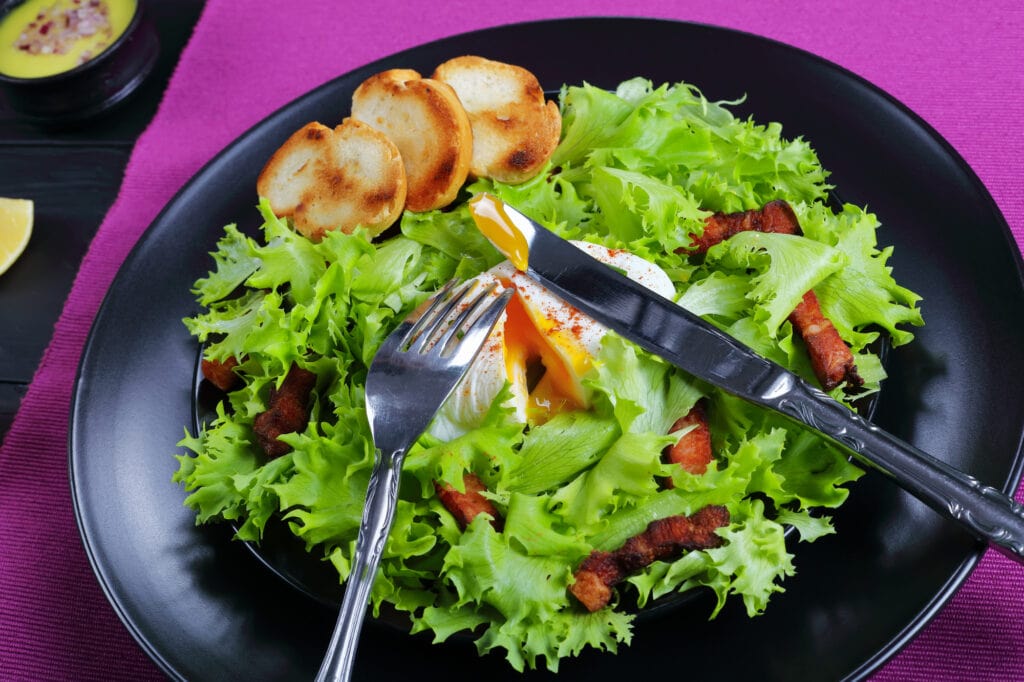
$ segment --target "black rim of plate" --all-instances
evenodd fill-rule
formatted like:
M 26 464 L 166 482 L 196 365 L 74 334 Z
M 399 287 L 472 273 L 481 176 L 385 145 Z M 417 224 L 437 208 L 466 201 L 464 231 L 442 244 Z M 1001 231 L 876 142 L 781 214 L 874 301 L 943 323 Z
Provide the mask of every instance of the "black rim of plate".
M 118 615 L 134 638 L 163 671 L 173 679 L 184 679 L 188 676 L 170 654 L 177 643 L 153 641 L 152 631 L 166 626 L 143 618 L 131 594 L 125 584 L 138 577 L 119 574 L 117 567 L 118 560 L 101 541 L 110 529 L 104 530 L 104 516 L 108 511 L 87 501 L 98 493 L 89 491 L 97 476 L 89 467 L 86 446 L 101 444 L 108 435 L 107 425 L 98 426 L 99 415 L 94 407 L 104 370 L 110 370 L 110 350 L 104 351 L 104 343 L 125 335 L 110 328 L 125 304 L 124 286 L 140 276 L 140 269 L 146 265 L 144 251 L 172 228 L 167 223 L 176 209 L 202 191 L 203 183 L 245 162 L 247 170 L 254 162 L 247 142 L 253 137 L 268 136 L 279 141 L 292 131 L 286 125 L 296 112 L 318 105 L 329 93 L 348 92 L 365 77 L 379 70 L 418 63 L 435 64 L 445 58 L 471 50 L 498 59 L 513 60 L 506 53 L 513 49 L 503 42 L 536 35 L 547 38 L 585 34 L 590 40 L 614 35 L 650 38 L 647 34 L 672 35 L 679 39 L 716 40 L 763 52 L 779 60 L 798 64 L 818 78 L 836 84 L 835 88 L 870 97 L 874 106 L 883 108 L 887 116 L 903 126 L 931 153 L 940 155 L 956 176 L 951 182 L 959 183 L 985 211 L 985 219 L 994 224 L 995 234 L 988 235 L 988 240 L 1007 252 L 1001 269 L 1015 290 L 1008 293 L 1014 305 L 1020 303 L 1024 280 L 1021 257 L 1006 222 L 982 183 L 958 153 L 929 125 L 899 102 L 862 78 L 824 59 L 790 46 L 755 35 L 707 25 L 639 18 L 600 17 L 577 19 L 562 19 L 506 25 L 454 36 L 409 49 L 369 64 L 322 85 L 278 110 L 242 135 L 205 165 L 175 196 L 161 212 L 122 265 L 97 315 L 84 349 L 73 394 L 69 435 L 69 475 L 76 518 L 87 555 L 101 587 Z M 937 585 L 930 598 L 915 607 L 911 616 L 863 656 L 843 669 L 839 675 L 845 679 L 859 679 L 873 672 L 911 640 L 962 584 L 979 560 L 985 548 L 965 538 L 954 537 L 953 561 L 937 568 L 938 575 L 927 575 L 928 583 Z M 684 80 L 701 87 L 711 99 L 732 94 L 744 86 L 733 83 L 715 84 L 704 83 L 699 75 L 704 67 L 680 62 L 652 70 L 663 72 L 668 68 L 675 76 L 663 77 L 658 74 L 637 72 L 624 55 L 623 72 L 607 57 L 594 55 L 594 60 L 605 66 L 600 75 L 606 82 L 594 83 L 607 86 L 634 75 L 644 75 L 658 82 Z M 1018 423 L 1006 437 L 1014 448 L 1008 472 L 1000 466 L 998 473 L 1004 480 L 990 482 L 1012 495 L 1024 466 L 1021 455 L 1022 433 Z M 219 547 L 229 536 L 218 530 L 201 531 L 211 547 L 181 548 L 181 552 L 231 553 Z M 330 631 L 324 624 L 333 622 L 333 613 L 320 613 L 310 616 L 323 631 L 321 641 L 313 642 L 305 652 L 322 651 Z M 922 388 L 922 401 L 928 397 L 928 387 L 911 367 L 889 381 L 907 381 L 913 389 Z M 638 632 L 632 645 L 618 656 L 630 656 L 630 649 L 638 649 L 636 656 L 658 652 L 641 642 L 649 632 Z M 590 669 L 599 670 L 607 663 L 608 654 L 585 653 Z M 543 85 L 552 86 L 546 65 L 521 63 L 536 72 Z M 788 120 L 776 117 L 769 111 L 756 115 L 758 121 L 780 120 L 793 137 L 793 128 Z M 165 451 L 171 463 L 166 469 L 167 478 L 173 470 L 174 443 L 163 443 L 158 449 Z M 870 475 L 856 485 L 847 506 L 854 504 L 858 488 L 875 487 Z M 240 217 L 214 214 L 210 216 L 219 233 L 220 226 Z M 132 427 L 115 418 L 112 428 L 129 433 Z M 191 387 L 192 365 L 188 364 L 184 372 L 186 389 Z M 197 587 L 186 578 L 180 589 L 182 595 Z M 187 263 L 193 271 L 203 273 L 209 264 Z M 268 670 L 268 674 L 288 677 L 295 670 Z M 798 592 L 800 576 L 788 580 L 786 586 Z M 139 323 L 142 329 L 146 319 L 159 316 L 159 312 L 146 311 Z M 883 391 L 880 421 L 887 418 L 886 395 Z M 191 341 L 182 329 L 183 339 L 171 342 L 183 348 Z M 189 397 L 176 394 L 157 398 L 165 402 Z M 766 677 L 780 674 L 768 663 L 764 671 Z M 186 363 L 194 363 L 195 346 L 191 344 Z M 821 156 L 826 169 L 835 166 L 836 161 Z M 901 509 L 917 512 L 917 507 L 900 504 Z M 200 249 L 203 255 L 213 247 L 211 242 Z M 869 203 L 870 199 L 851 197 L 857 203 Z M 394 633 L 388 633 L 386 641 L 395 644 Z M 841 192 L 844 188 L 842 179 L 834 177 Z M 936 358 L 913 358 L 926 364 Z M 908 265 L 897 265 L 897 277 Z M 414 650 L 430 652 L 430 644 Z M 309 611 L 313 605 L 304 602 L 300 607 Z M 219 672 L 212 667 L 207 673 L 214 677 Z M 807 135 L 821 154 L 814 136 Z M 150 286 L 158 286 L 161 282 L 158 276 Z M 924 511 L 919 518 L 926 519 L 931 512 Z M 909 440 L 913 434 L 896 433 Z M 373 633 L 364 633 L 364 640 L 371 639 Z M 935 374 L 951 367 L 930 370 Z M 704 616 L 690 623 L 703 623 Z M 600 44 L 591 44 L 591 49 L 600 49 Z M 876 205 L 883 222 L 888 222 Z M 760 102 L 752 102 L 756 112 Z M 290 666 L 294 661 L 287 659 L 284 664 Z M 181 429 L 190 422 L 182 420 Z M 890 485 L 883 480 L 878 487 Z M 166 284 L 176 286 L 172 278 Z M 823 93 L 827 98 L 837 93 Z M 786 608 L 776 604 L 777 611 Z M 913 432 L 915 424 L 906 428 Z M 214 578 L 214 587 L 221 584 Z M 159 411 L 163 405 L 151 408 Z M 856 535 L 852 527 L 849 536 Z M 102 381 L 116 381 L 119 377 Z M 795 130 L 802 132 L 801 124 Z

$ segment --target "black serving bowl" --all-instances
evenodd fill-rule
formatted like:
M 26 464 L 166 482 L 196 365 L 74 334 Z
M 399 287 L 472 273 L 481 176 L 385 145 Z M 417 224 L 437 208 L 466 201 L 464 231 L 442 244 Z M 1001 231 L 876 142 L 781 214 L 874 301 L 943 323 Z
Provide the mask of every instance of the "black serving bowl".
M 17 78 L 0 73 L 0 87 L 5 91 L 10 107 L 24 117 L 42 123 L 60 124 L 81 121 L 106 111 L 124 100 L 142 83 L 152 70 L 159 52 L 159 42 L 154 26 L 145 14 L 145 0 L 137 0 L 135 13 L 125 30 L 107 49 L 91 59 L 69 70 L 48 76 L 33 78 Z M 0 0 L 0 21 L 24 0 Z

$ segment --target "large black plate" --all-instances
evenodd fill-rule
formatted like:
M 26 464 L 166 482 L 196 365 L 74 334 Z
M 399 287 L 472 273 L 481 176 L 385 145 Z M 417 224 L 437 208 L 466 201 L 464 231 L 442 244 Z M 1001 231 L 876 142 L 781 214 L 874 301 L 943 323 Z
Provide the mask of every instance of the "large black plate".
M 1024 383 L 1006 378 L 1024 376 L 1024 290 L 1020 257 L 1002 216 L 976 176 L 937 134 L 903 106 L 861 79 L 810 54 L 760 38 L 712 27 L 649 20 L 583 19 L 516 25 L 463 35 L 409 50 L 345 75 L 295 101 L 249 131 L 199 172 L 158 217 L 122 267 L 98 315 L 83 357 L 72 409 L 70 452 L 72 487 L 82 536 L 99 581 L 131 633 L 170 677 L 192 679 L 312 679 L 330 635 L 335 614 L 277 579 L 222 527 L 196 528 L 180 487 L 172 483 L 174 445 L 189 422 L 195 344 L 179 321 L 196 311 L 189 285 L 212 266 L 207 255 L 227 222 L 256 226 L 254 180 L 267 157 L 294 129 L 311 120 L 339 121 L 358 82 L 384 68 L 407 67 L 426 72 L 453 55 L 473 53 L 525 65 L 549 88 L 584 80 L 607 87 L 633 75 L 698 84 L 711 99 L 749 95 L 743 110 L 761 121 L 781 120 L 788 135 L 810 138 L 846 201 L 869 205 L 884 221 L 881 238 L 897 247 L 892 261 L 901 282 L 923 295 L 927 324 L 912 346 L 891 353 L 890 374 L 875 421 L 897 435 L 1009 493 L 1020 476 Z M 591 652 L 561 665 L 568 678 L 615 679 L 628 675 L 684 670 L 692 678 L 833 679 L 865 676 L 906 643 L 962 583 L 982 553 L 979 545 L 879 476 L 868 475 L 834 518 L 840 534 L 799 548 L 796 575 L 760 618 L 748 619 L 740 604 L 730 604 L 714 622 L 706 622 L 707 604 L 698 603 L 641 624 L 631 646 L 617 656 Z M 520 679 L 497 655 L 479 659 L 467 642 L 441 645 L 370 624 L 361 642 L 356 674 L 409 679 Z

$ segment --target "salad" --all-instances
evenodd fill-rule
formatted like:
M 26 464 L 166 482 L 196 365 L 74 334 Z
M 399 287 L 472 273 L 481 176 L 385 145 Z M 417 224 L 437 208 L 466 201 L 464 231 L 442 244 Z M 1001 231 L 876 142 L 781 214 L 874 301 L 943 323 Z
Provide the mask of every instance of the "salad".
M 736 118 L 733 103 L 708 101 L 693 84 L 659 85 L 637 77 L 609 91 L 586 84 L 561 89 L 562 138 L 553 156 L 537 177 L 515 186 L 487 179 L 473 181 L 443 210 L 404 213 L 397 228 L 375 239 L 365 232 L 328 232 L 316 243 L 298 233 L 263 200 L 261 237 L 253 238 L 228 224 L 213 254 L 215 268 L 193 286 L 201 311 L 183 322 L 213 362 L 236 359 L 240 382 L 221 402 L 211 423 L 182 439 L 175 480 L 183 484 L 198 522 L 234 520 L 238 539 L 258 542 L 269 519 L 282 518 L 311 552 L 334 565 L 342 582 L 348 574 L 374 454 L 362 398 L 367 367 L 384 338 L 408 313 L 450 279 L 476 278 L 504 260 L 477 229 L 465 203 L 470 196 L 488 191 L 567 238 L 628 252 L 662 270 L 677 302 L 778 363 L 814 382 L 810 359 L 788 316 L 809 289 L 852 353 L 860 384 L 843 383 L 829 392 L 847 405 L 877 390 L 886 373 L 872 345 L 883 333 L 896 347 L 913 340 L 906 326 L 923 324 L 916 295 L 896 283 L 887 264 L 892 249 L 877 247 L 878 218 L 859 206 L 830 207 L 828 175 L 807 140 L 783 138 L 781 125 Z M 796 557 L 787 548 L 786 527 L 803 543 L 835 533 L 826 510 L 841 506 L 861 471 L 816 434 L 709 387 L 610 332 L 601 336 L 579 381 L 590 404 L 530 423 L 512 403 L 513 384 L 506 381 L 461 429 L 429 429 L 407 455 L 395 520 L 370 598 L 376 615 L 385 602 L 409 616 L 413 632 L 431 631 L 436 642 L 468 632 L 482 655 L 498 649 L 516 670 L 544 666 L 555 672 L 561 658 L 592 648 L 613 651 L 630 642 L 637 612 L 664 595 L 706 587 L 716 596 L 711 619 L 732 599 L 756 617 L 795 572 Z M 716 545 L 657 560 L 624 578 L 605 607 L 589 612 L 573 595 L 574 574 L 593 552 L 614 552 L 657 520 L 677 515 L 693 517 L 710 508 L 727 510 L 728 524 L 715 529 Z M 313 376 L 308 424 L 279 437 L 291 451 L 269 459 L 257 445 L 253 424 L 294 364 Z M 786 200 L 799 220 L 802 236 L 763 234 L 757 239 L 727 239 L 695 257 L 688 249 L 710 215 L 757 209 L 774 200 Z M 663 461 L 663 451 L 681 438 L 671 425 L 698 405 L 706 412 L 714 456 L 702 474 Z M 477 481 L 502 523 L 485 513 L 462 527 L 438 499 L 438 480 L 462 492 L 467 480 Z

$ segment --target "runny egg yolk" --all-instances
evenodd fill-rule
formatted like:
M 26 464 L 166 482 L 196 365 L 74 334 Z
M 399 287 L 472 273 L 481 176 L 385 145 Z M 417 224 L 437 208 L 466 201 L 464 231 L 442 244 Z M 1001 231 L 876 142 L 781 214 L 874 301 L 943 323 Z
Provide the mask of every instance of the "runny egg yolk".
M 590 362 L 588 354 L 568 352 L 569 344 L 557 344 L 557 337 L 572 333 L 572 329 L 565 329 L 563 324 L 544 318 L 530 317 L 520 295 L 516 295 L 510 301 L 506 310 L 507 320 L 505 324 L 505 355 L 506 375 L 514 384 L 527 387 L 526 416 L 529 423 L 542 424 L 561 412 L 583 409 L 586 403 L 578 377 L 584 374 Z
M 520 271 L 526 271 L 528 265 L 529 245 L 525 237 L 513 223 L 505 211 L 503 202 L 486 192 L 473 197 L 469 202 L 471 212 L 478 228 L 511 263 Z

